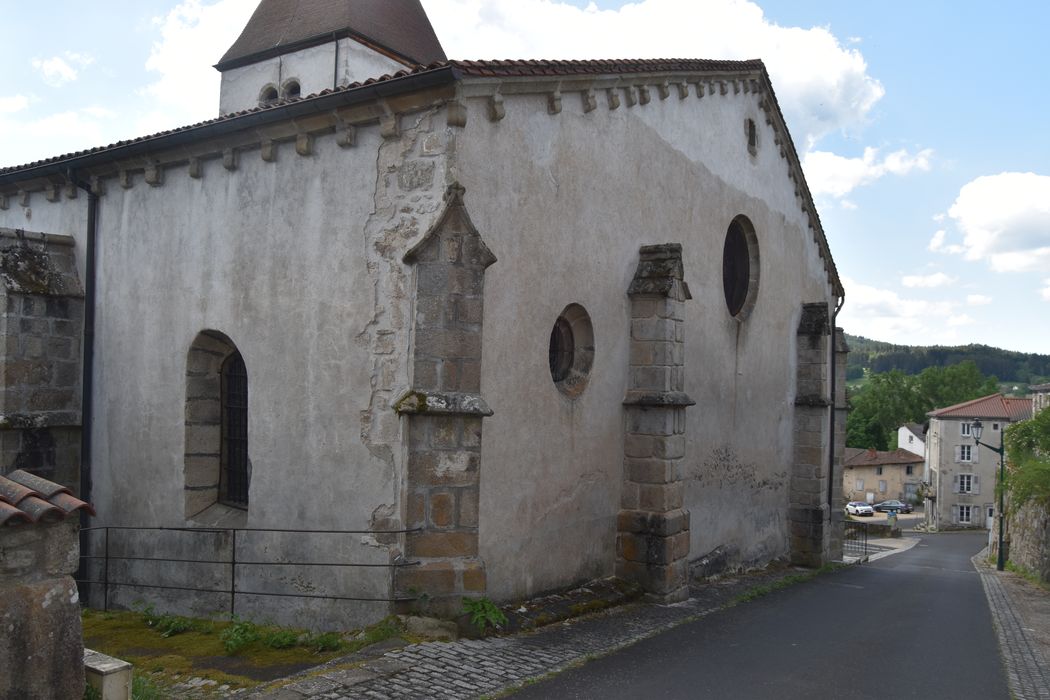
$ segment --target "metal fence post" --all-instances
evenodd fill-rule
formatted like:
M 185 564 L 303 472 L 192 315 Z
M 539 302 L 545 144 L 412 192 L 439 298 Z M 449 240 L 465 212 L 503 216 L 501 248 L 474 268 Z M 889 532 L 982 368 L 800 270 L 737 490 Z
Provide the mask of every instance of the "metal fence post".
M 231 543 L 231 567 L 230 574 L 231 578 L 230 595 L 230 615 L 231 621 L 234 617 L 235 613 L 236 572 L 236 547 L 237 529 L 231 529 L 232 538 Z
M 104 577 L 103 581 L 104 585 L 104 611 L 108 611 L 109 560 L 109 541 L 110 527 L 105 527 L 105 549 L 104 572 Z

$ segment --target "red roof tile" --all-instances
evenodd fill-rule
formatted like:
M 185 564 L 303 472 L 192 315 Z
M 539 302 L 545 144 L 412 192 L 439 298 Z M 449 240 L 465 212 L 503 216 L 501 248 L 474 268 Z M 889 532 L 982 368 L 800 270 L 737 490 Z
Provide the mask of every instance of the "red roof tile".
M 28 523 L 50 522 L 64 519 L 82 509 L 94 516 L 95 512 L 91 505 L 73 496 L 68 488 L 22 470 L 17 470 L 6 476 L 0 476 L 0 526 L 5 525 L 11 526 Z
M 1030 399 L 1025 398 L 1005 397 L 1000 394 L 995 394 L 928 412 L 928 416 L 939 418 L 972 418 L 1003 419 L 1011 422 L 1030 419 L 1032 412 L 1032 403 Z
M 892 451 L 882 451 L 861 449 L 846 458 L 844 462 L 844 466 L 869 466 L 892 465 L 904 465 L 922 463 L 925 458 L 905 449 L 899 448 Z

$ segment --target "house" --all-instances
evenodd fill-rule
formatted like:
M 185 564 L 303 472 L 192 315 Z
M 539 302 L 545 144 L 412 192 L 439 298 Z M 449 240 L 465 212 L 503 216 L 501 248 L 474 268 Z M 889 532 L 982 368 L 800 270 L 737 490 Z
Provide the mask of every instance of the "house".
M 930 423 L 927 433 L 928 454 L 925 481 L 929 485 L 925 516 L 926 526 L 931 530 L 962 528 L 991 528 L 995 510 L 995 487 L 999 469 L 999 455 L 995 450 L 974 444 L 971 427 L 978 418 L 983 424 L 982 443 L 996 447 L 1002 444 L 1002 432 L 1008 424 L 1031 418 L 1032 400 L 994 394 L 929 412 Z
M 1042 410 L 1050 406 L 1050 383 L 1034 385 L 1029 386 L 1030 397 L 1032 402 L 1032 416 L 1036 415 Z
M 925 444 L 924 439 L 925 429 L 923 425 L 915 423 L 910 423 L 898 427 L 898 447 L 909 451 L 922 457 L 925 457 Z
M 917 499 L 922 478 L 924 457 L 902 448 L 893 451 L 847 448 L 843 465 L 843 493 L 847 501 L 861 501 L 872 503 L 893 499 L 914 503 Z
M 102 526 L 112 526 L 108 551 L 228 563 L 175 566 L 143 560 L 115 560 L 105 595 L 113 606 L 148 598 L 169 609 L 205 613 L 236 607 L 237 615 L 322 627 L 356 626 L 410 605 L 457 611 L 464 595 L 513 600 L 615 573 L 639 581 L 654 601 L 684 598 L 691 562 L 717 549 L 730 567 L 760 565 L 782 556 L 810 566 L 839 558 L 846 344 L 833 321 L 845 294 L 765 65 L 756 60 L 449 61 L 418 1 L 335 3 L 324 0 L 264 0 L 222 61 L 221 117 L 176 130 L 0 170 L 0 227 L 17 251 L 31 250 L 40 270 L 71 268 L 84 282 L 84 306 L 64 309 L 84 321 L 84 409 L 38 420 L 46 402 L 69 399 L 50 386 L 67 345 L 49 343 L 47 334 L 64 328 L 61 305 L 32 302 L 23 330 L 24 376 L 11 397 L 40 389 L 39 404 L 21 406 L 3 469 L 29 449 L 22 436 L 84 429 L 76 460 Z M 102 534 L 90 543 L 101 557 Z

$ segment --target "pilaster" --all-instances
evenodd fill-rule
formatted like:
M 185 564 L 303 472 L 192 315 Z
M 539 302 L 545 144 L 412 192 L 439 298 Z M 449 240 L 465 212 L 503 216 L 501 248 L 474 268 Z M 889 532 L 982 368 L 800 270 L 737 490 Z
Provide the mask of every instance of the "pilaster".
M 682 477 L 685 448 L 685 408 L 695 404 L 684 392 L 684 338 L 683 303 L 692 297 L 684 280 L 680 244 L 642 246 L 637 270 L 628 291 L 631 302 L 631 328 L 628 390 L 625 398 L 624 479 L 617 539 L 617 575 L 639 582 L 650 599 L 664 604 L 688 599 L 689 512 L 683 508 L 684 484 Z

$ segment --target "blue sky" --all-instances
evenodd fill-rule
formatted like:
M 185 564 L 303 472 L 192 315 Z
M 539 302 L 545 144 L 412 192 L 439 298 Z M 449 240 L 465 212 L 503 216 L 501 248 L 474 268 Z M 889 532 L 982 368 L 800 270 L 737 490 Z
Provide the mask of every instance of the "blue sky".
M 1050 143 L 1044 125 L 1047 119 L 1045 27 L 1050 26 L 1050 3 L 1005 1 L 991 10 L 986 3 L 930 1 L 845 2 L 832 0 L 643 0 L 634 3 L 537 0 L 422 0 L 449 55 L 458 58 L 592 58 L 645 57 L 762 58 L 766 62 L 814 194 L 847 294 L 840 322 L 848 332 L 897 343 L 950 345 L 978 342 L 1020 351 L 1050 353 Z M 206 119 L 217 114 L 217 75 L 210 67 L 234 39 L 256 0 L 97 0 L 94 4 L 61 0 L 49 3 L 7 3 L 0 32 L 0 59 L 7 68 L 0 90 L 0 166 L 17 164 Z

